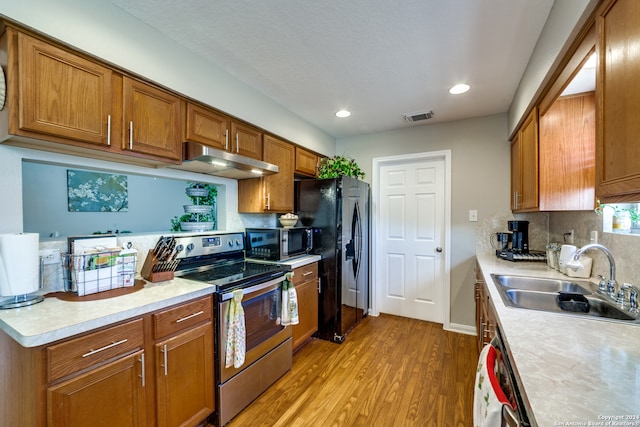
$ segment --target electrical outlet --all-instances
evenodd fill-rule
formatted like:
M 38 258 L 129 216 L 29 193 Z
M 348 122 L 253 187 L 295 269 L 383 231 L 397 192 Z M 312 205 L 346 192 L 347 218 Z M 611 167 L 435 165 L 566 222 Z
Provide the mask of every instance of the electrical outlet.
M 46 265 L 59 264 L 61 261 L 61 256 L 60 249 L 45 249 L 38 252 L 40 256 L 43 260 L 43 264 Z
M 476 210 L 469 210 L 469 221 L 472 222 L 477 222 L 478 220 L 478 211 Z

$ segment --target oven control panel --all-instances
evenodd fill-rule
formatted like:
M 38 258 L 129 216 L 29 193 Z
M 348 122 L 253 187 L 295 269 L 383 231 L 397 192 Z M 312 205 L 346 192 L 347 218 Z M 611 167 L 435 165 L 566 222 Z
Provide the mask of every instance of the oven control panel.
M 177 258 L 183 258 L 207 255 L 221 254 L 227 252 L 231 252 L 244 250 L 244 233 L 232 233 L 185 236 L 176 236 L 176 248 L 183 247 L 178 253 Z

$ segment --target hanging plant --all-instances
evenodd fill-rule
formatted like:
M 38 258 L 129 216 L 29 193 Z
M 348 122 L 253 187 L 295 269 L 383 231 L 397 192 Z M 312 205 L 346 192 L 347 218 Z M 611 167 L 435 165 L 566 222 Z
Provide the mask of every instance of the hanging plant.
M 337 156 L 322 159 L 318 171 L 318 178 L 322 179 L 329 178 L 336 178 L 342 176 L 346 176 L 358 179 L 362 179 L 365 177 L 365 173 L 360 168 L 354 159 L 348 157 L 335 155 Z

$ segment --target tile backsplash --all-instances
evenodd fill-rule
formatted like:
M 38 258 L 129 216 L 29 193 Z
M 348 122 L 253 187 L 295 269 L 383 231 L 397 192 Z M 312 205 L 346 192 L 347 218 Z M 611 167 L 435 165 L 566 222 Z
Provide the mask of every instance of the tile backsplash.
M 601 216 L 597 215 L 592 211 L 567 211 L 563 212 L 542 212 L 522 214 L 513 214 L 509 212 L 498 212 L 479 222 L 476 231 L 476 252 L 481 253 L 495 253 L 490 244 L 490 237 L 493 232 L 507 231 L 507 221 L 515 219 L 530 221 L 529 232 L 530 248 L 534 250 L 544 250 L 547 243 L 552 242 L 564 243 L 564 234 L 574 229 L 574 243 L 578 248 L 590 243 L 590 235 L 593 230 L 598 231 L 598 242 L 610 250 L 616 263 L 616 278 L 619 283 L 630 283 L 640 286 L 640 235 L 609 233 L 602 233 L 603 221 Z M 609 264 L 605 255 L 601 251 L 593 250 L 587 254 L 593 258 L 592 277 L 600 275 L 609 277 Z

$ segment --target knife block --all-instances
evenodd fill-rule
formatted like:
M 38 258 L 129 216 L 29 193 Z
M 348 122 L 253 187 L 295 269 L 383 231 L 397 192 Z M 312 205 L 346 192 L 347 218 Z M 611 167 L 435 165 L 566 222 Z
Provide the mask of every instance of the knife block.
M 170 271 L 154 272 L 154 267 L 160 262 L 155 256 L 153 250 L 149 250 L 149 251 L 141 270 L 141 276 L 146 280 L 152 282 L 158 282 L 170 280 L 174 279 L 174 271 Z

